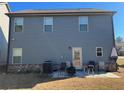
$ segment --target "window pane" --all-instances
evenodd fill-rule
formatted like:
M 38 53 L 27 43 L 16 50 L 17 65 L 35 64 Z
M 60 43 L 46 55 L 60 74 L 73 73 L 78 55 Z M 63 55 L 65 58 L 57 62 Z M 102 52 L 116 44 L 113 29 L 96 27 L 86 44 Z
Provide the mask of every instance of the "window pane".
M 21 56 L 14 56 L 13 59 L 13 63 L 21 63 Z
M 22 32 L 23 24 L 23 18 L 15 18 L 14 22 L 15 20 L 15 32 Z
M 98 47 L 96 50 L 97 54 L 97 56 L 103 56 L 103 48 Z
M 22 25 L 16 25 L 15 28 L 15 32 L 22 32 Z
M 80 24 L 88 24 L 88 17 L 86 16 L 80 16 L 79 18 Z
M 102 48 L 97 48 L 97 51 L 102 51 Z
M 23 18 L 15 18 L 15 25 L 23 25 Z
M 86 32 L 87 30 L 87 24 L 80 24 L 80 31 L 82 32 Z
M 74 57 L 75 61 L 77 59 L 80 59 L 80 51 L 74 51 L 74 55 L 75 53 Z
M 102 56 L 102 52 L 97 52 L 97 56 Z
M 45 17 L 44 20 L 44 25 L 53 25 L 53 17 Z
M 44 26 L 45 28 L 45 32 L 52 32 L 52 25 L 46 25 Z
M 22 48 L 13 48 L 13 56 L 22 56 Z

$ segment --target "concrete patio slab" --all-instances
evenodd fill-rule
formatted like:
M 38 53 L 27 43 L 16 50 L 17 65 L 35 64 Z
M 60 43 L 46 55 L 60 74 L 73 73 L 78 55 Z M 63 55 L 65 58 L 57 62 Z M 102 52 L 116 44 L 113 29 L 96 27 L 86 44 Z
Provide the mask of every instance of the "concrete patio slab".
M 101 73 L 92 75 L 88 75 L 84 77 L 91 78 L 120 78 L 122 77 L 118 76 L 115 74 L 108 72 L 106 73 Z
M 91 74 L 87 74 L 86 72 L 80 71 L 76 71 L 76 74 L 73 76 L 77 77 L 81 77 L 82 79 L 82 77 L 87 78 L 120 78 L 122 77 L 118 76 L 117 75 L 110 72 L 102 72 Z M 50 75 L 52 75 L 52 78 L 65 78 L 69 77 L 67 73 L 58 71 L 57 71 L 55 72 L 54 72 Z

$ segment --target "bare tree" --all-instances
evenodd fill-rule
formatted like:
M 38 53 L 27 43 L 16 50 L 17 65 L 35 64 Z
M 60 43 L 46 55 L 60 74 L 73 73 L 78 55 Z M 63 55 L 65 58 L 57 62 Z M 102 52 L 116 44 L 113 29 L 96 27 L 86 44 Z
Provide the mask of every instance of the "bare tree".
M 116 42 L 119 43 L 123 42 L 123 38 L 119 36 L 116 38 Z
M 116 46 L 116 48 L 119 56 L 120 53 L 121 48 L 122 50 L 122 46 Z
M 123 42 L 124 42 L 122 37 L 118 36 L 120 37 L 117 37 L 115 41 L 116 41 L 116 48 L 119 56 L 122 56 L 123 54 L 121 50 L 123 46 L 122 47 Z

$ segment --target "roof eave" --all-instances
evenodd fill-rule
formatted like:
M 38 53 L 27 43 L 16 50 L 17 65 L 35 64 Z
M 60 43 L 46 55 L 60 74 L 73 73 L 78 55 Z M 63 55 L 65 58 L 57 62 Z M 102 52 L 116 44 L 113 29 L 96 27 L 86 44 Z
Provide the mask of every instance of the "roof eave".
M 47 13 L 39 13 L 41 12 L 37 13 L 13 13 L 15 12 L 6 13 L 6 15 L 10 17 L 13 16 L 32 16 L 36 15 L 34 16 L 41 15 L 88 15 L 101 14 L 106 14 L 113 15 L 117 12 L 115 11 L 111 11 L 113 12 L 61 12 L 51 13 L 53 12 Z
M 6 3 L 6 6 L 9 12 L 11 12 L 11 10 L 8 3 Z

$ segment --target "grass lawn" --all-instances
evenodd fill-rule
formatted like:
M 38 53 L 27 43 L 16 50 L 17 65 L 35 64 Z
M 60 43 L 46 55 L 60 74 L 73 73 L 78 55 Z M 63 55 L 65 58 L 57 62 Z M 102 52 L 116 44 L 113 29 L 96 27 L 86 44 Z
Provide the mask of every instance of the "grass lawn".
M 115 90 L 113 89 L 124 89 L 124 59 L 118 59 L 118 64 L 120 65 L 119 70 L 119 72 L 112 72 L 120 76 L 122 77 L 120 78 L 80 78 L 76 77 L 63 79 L 59 80 L 61 79 L 51 79 L 49 76 L 45 75 L 33 74 L 32 73 L 28 74 L 11 74 L 13 73 L 5 74 L 0 74 L 0 89 L 66 89 L 64 90 L 69 89 L 74 89 L 72 90 L 79 89 L 79 90 L 86 89 L 96 89 L 100 90 L 109 89 L 109 90 L 111 89 Z

